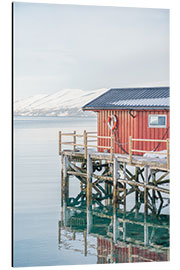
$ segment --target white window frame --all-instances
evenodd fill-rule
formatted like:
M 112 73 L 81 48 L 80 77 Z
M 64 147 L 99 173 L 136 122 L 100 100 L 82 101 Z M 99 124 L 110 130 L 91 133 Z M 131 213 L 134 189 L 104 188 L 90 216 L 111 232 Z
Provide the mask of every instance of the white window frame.
M 149 114 L 148 119 L 148 127 L 151 128 L 166 128 L 167 126 L 167 115 L 161 114 L 163 115 L 159 114 Z M 156 117 L 161 116 L 165 117 L 165 125 L 154 125 L 150 124 L 150 120 L 151 116 L 158 116 Z

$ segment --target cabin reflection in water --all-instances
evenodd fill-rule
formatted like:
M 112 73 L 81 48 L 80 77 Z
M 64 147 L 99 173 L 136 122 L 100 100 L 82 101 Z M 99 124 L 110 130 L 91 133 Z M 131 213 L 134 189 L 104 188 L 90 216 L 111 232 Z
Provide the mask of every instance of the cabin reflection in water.
M 67 200 L 62 202 L 61 219 L 59 222 L 59 249 L 64 245 L 63 241 L 69 241 L 65 248 L 70 249 L 72 241 L 81 236 L 81 241 L 83 241 L 83 252 L 85 256 L 91 255 L 93 254 L 97 256 L 97 263 L 101 264 L 110 263 L 146 262 L 159 261 L 169 261 L 169 215 L 158 213 L 158 215 L 144 213 L 140 213 L 136 204 L 133 208 L 133 211 L 124 211 L 120 210 L 119 206 L 110 204 L 102 207 L 94 204 L 87 207 L 85 195 L 77 202 L 76 198 L 80 198 L 78 196 L 75 198 L 70 198 Z M 78 251 L 82 253 L 82 249 Z M 94 241 L 92 243 L 92 236 Z

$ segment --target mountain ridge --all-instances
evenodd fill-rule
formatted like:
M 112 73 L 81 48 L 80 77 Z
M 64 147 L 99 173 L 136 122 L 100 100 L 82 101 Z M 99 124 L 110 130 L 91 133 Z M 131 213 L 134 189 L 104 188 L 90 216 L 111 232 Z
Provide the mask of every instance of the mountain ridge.
M 94 112 L 83 112 L 81 108 L 90 101 L 104 93 L 108 89 L 104 88 L 99 89 L 90 91 L 86 91 L 81 89 L 64 89 L 52 94 L 39 94 L 15 101 L 14 104 L 14 115 L 17 116 L 91 116 Z

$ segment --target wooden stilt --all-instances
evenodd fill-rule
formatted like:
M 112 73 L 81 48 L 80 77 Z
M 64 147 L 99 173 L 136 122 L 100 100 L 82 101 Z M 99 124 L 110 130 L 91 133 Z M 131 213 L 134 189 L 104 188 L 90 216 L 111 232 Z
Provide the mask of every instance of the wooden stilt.
M 113 204 L 116 204 L 117 202 L 117 186 L 118 170 L 118 163 L 116 158 L 114 158 L 113 167 Z
M 72 239 L 75 240 L 76 238 L 76 233 L 77 232 L 73 231 L 73 235 Z
M 66 201 L 69 196 L 69 177 L 67 173 L 68 165 L 68 158 L 67 156 L 63 156 L 63 176 L 62 180 L 63 184 L 62 182 L 63 190 L 63 200 L 65 200 Z
M 58 226 L 58 244 L 61 244 L 61 221 L 59 221 Z
M 89 154 L 87 156 L 87 194 L 86 192 L 87 200 L 87 208 L 89 209 L 90 206 L 92 206 L 92 174 L 93 170 L 92 161 Z
M 61 208 L 63 205 L 63 196 L 64 198 L 63 190 L 64 186 L 63 185 L 64 178 L 63 174 L 64 176 L 63 169 L 64 166 L 63 165 L 64 156 L 63 154 L 61 157 Z
M 73 150 L 75 153 L 76 149 L 76 131 L 74 131 L 73 142 Z
M 155 195 L 155 191 L 153 188 L 152 193 L 152 200 L 153 212 L 156 213 L 156 202 Z M 153 170 L 151 171 L 152 177 L 152 182 L 155 186 L 156 182 L 156 174 Z
M 116 243 L 117 243 L 118 235 L 118 225 L 119 223 L 117 219 L 117 209 L 115 204 L 113 204 L 113 242 Z
M 112 197 L 109 196 L 112 194 L 112 185 L 110 184 L 108 184 L 108 196 L 109 194 L 108 200 L 108 204 L 111 204 L 112 202 Z
M 126 241 L 126 223 L 127 222 L 123 221 L 123 241 Z
M 131 244 L 129 244 L 128 249 L 128 262 L 131 263 L 132 261 L 132 248 Z
M 62 151 L 61 147 L 62 135 L 60 134 L 62 134 L 60 130 L 59 132 L 59 155 L 61 155 L 61 151 Z
M 84 256 L 87 256 L 87 233 L 86 229 L 83 233 L 84 237 Z
M 92 206 L 92 205 L 89 207 L 90 209 L 87 208 L 87 233 L 90 233 L 93 225 L 92 208 L 91 210 Z
M 84 158 L 87 159 L 87 132 L 88 131 L 84 130 Z
M 145 166 L 144 175 L 145 173 L 144 178 L 144 213 L 146 213 L 147 215 L 148 211 L 148 206 L 147 197 L 148 193 L 146 192 L 148 192 L 146 184 L 147 186 L 148 182 L 148 175 L 149 167 L 147 166 Z
M 104 186 L 106 194 L 108 194 L 108 183 L 106 182 L 105 181 Z M 108 199 L 109 198 L 105 199 L 105 206 L 109 205 L 108 204 Z
M 148 230 L 148 226 L 146 222 L 146 214 L 145 212 L 144 221 L 144 245 L 147 246 L 149 245 L 149 239 Z
M 124 212 L 126 212 L 126 183 L 124 183 L 124 196 L 123 200 L 124 208 Z M 126 179 L 126 163 L 124 163 L 123 172 L 123 177 L 125 181 Z
M 84 183 L 80 182 L 80 187 L 81 193 L 83 190 L 83 184 Z
M 135 167 L 135 181 L 138 182 L 139 182 L 139 168 L 137 167 Z M 138 198 L 139 194 L 137 190 L 135 192 L 135 203 L 138 204 Z

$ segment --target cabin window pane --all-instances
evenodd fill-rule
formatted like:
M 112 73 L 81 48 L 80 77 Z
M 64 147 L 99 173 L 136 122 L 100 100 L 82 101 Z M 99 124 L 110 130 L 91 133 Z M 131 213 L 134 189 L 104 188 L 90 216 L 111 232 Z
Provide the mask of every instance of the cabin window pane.
M 163 128 L 164 127 L 165 129 L 166 125 L 166 115 L 149 115 L 149 127 L 161 127 Z

